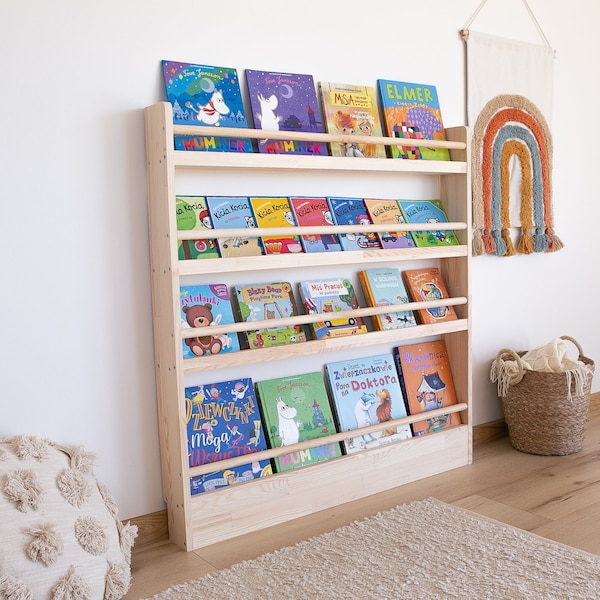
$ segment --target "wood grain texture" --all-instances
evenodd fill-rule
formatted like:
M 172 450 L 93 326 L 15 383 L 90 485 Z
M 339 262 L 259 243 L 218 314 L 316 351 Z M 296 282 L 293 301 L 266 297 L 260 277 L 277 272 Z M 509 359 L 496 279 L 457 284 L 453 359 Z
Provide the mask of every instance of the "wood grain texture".
M 184 552 L 171 543 L 136 544 L 133 555 L 133 585 L 125 599 L 131 600 L 155 594 L 174 584 L 183 582 L 300 541 L 400 504 L 433 496 L 440 500 L 595 554 L 600 554 L 600 522 L 597 517 L 600 507 L 600 471 L 597 460 L 600 441 L 600 393 L 591 396 L 589 421 L 582 451 L 574 455 L 559 457 L 530 455 L 514 450 L 506 436 L 499 437 L 497 424 L 478 426 L 494 433 L 490 441 L 485 441 L 486 435 L 473 434 L 480 442 L 475 446 L 473 463 L 362 499 L 337 506 L 272 527 L 190 552 Z M 156 519 L 160 521 L 160 513 L 154 513 Z

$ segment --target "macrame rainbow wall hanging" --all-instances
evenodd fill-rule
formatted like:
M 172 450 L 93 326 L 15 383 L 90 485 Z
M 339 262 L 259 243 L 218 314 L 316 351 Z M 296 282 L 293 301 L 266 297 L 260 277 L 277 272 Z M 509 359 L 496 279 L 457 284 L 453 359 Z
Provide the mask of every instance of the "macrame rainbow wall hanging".
M 473 155 L 473 255 L 492 254 L 500 256 L 510 256 L 516 253 L 549 252 L 558 250 L 564 246 L 554 232 L 551 185 L 552 139 L 546 120 L 534 104 L 525 97 L 517 95 L 499 95 L 488 102 L 479 115 L 474 128 L 472 145 Z M 521 167 L 521 188 L 520 211 L 521 231 L 516 250 L 510 235 L 510 159 L 516 157 Z

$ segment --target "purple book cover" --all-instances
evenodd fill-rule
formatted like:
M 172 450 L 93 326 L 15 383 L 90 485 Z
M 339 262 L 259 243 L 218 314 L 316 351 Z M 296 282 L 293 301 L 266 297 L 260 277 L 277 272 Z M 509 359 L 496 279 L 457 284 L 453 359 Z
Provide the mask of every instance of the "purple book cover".
M 270 72 L 246 69 L 245 74 L 253 121 L 256 129 L 279 131 L 324 133 L 325 131 L 320 107 L 312 75 Z M 261 153 L 285 154 L 328 155 L 327 143 L 264 139 L 257 142 Z

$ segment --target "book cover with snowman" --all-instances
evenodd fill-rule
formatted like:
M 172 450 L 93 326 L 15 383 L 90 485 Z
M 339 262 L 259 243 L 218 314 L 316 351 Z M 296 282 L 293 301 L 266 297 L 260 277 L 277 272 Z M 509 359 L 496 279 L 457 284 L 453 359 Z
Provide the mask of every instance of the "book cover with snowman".
M 337 433 L 330 402 L 321 371 L 260 381 L 256 382 L 256 389 L 269 447 L 289 446 L 304 441 Z M 340 444 L 336 442 L 300 451 L 296 451 L 274 458 L 274 470 L 280 472 L 302 467 L 341 456 Z

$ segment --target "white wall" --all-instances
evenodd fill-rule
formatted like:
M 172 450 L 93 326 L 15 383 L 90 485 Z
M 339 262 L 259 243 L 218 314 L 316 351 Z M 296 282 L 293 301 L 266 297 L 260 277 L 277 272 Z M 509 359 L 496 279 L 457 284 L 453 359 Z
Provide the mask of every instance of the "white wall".
M 23 0 L 0 3 L 0 278 L 0 435 L 36 434 L 65 443 L 80 444 L 97 453 L 96 473 L 112 489 L 124 519 L 162 509 L 154 387 L 142 107 L 163 99 L 159 62 L 166 59 L 281 71 L 310 72 L 318 79 L 372 83 L 379 77 L 437 84 L 446 126 L 464 124 L 464 46 L 457 33 L 477 8 L 479 0 L 408 2 L 384 0 L 286 3 L 275 0 L 219 3 L 210 14 L 204 1 L 108 0 L 101 2 Z M 576 337 L 590 358 L 600 355 L 596 310 L 598 249 L 593 224 L 598 222 L 597 169 L 593 140 L 600 138 L 600 122 L 594 109 L 600 89 L 598 80 L 600 7 L 596 0 L 530 0 L 530 5 L 557 53 L 553 123 L 554 153 L 554 207 L 556 230 L 567 246 L 558 253 L 513 258 L 479 257 L 473 261 L 473 340 L 475 424 L 499 418 L 499 404 L 488 376 L 490 362 L 500 347 L 526 349 L 565 333 Z M 498 0 L 485 7 L 472 29 L 532 42 L 541 42 L 520 0 Z

